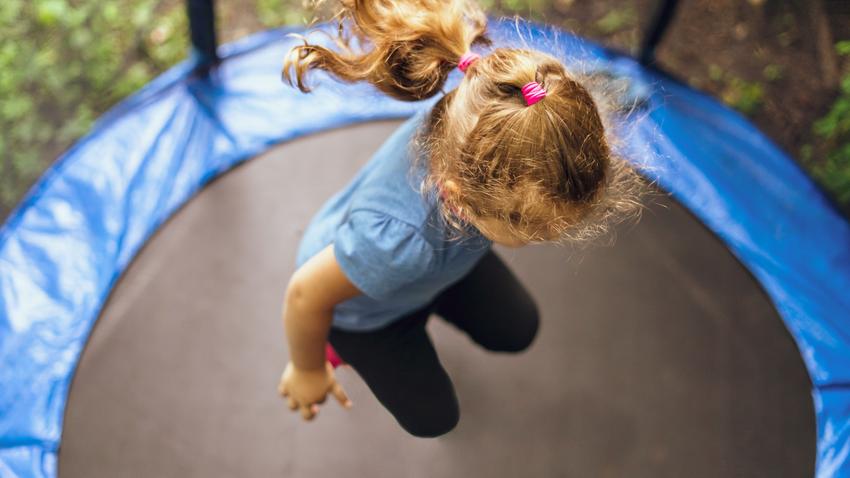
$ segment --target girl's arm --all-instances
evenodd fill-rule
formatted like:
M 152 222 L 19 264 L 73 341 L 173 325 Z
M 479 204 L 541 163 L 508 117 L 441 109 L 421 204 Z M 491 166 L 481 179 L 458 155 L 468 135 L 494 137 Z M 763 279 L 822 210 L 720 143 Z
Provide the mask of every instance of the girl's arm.
M 325 365 L 325 345 L 333 315 L 333 308 L 337 304 L 362 293 L 351 283 L 340 268 L 334 256 L 333 245 L 329 245 L 306 262 L 293 274 L 286 292 L 283 319 L 290 350 L 291 360 L 298 370 L 314 370 L 323 369 Z
M 325 345 L 333 316 L 333 309 L 336 304 L 361 293 L 348 279 L 340 268 L 335 258 L 332 244 L 311 258 L 294 273 L 286 290 L 283 317 L 284 327 L 289 345 L 291 360 L 284 372 L 279 385 L 279 392 L 288 399 L 291 410 L 300 409 L 302 417 L 310 421 L 318 411 L 318 403 L 324 403 L 327 393 L 332 393 L 346 407 L 352 406 L 341 386 L 335 380 L 333 368 L 325 358 Z

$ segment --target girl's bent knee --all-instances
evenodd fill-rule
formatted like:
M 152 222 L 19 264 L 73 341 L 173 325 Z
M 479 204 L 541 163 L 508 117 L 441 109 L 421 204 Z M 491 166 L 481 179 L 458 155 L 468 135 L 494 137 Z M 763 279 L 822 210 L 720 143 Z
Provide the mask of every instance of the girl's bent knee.
M 514 353 L 521 352 L 527 349 L 531 346 L 538 334 L 540 321 L 536 307 L 533 311 L 527 314 L 523 322 L 526 326 L 516 331 L 509 337 L 501 337 L 500 340 L 493 340 L 483 346 L 492 351 Z

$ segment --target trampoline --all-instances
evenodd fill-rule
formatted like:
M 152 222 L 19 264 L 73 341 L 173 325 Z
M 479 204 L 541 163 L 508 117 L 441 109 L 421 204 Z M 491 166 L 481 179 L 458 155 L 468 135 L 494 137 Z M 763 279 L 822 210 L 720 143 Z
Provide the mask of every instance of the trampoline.
M 338 84 L 323 76 L 310 100 L 279 83 L 280 60 L 293 41 L 284 30 L 265 32 L 221 48 L 222 62 L 210 75 L 198 74 L 197 63 L 180 64 L 110 112 L 37 183 L 0 232 L 0 476 L 464 476 L 850 476 L 850 378 L 850 228 L 802 172 L 748 122 L 711 99 L 629 59 L 547 26 L 507 21 L 490 24 L 496 45 L 529 43 L 572 61 L 597 62 L 650 90 L 647 109 L 630 120 L 626 142 L 649 176 L 672 197 L 658 196 L 639 224 L 619 228 L 615 245 L 579 251 L 550 245 L 498 251 L 529 287 L 542 307 L 541 333 L 530 351 L 517 355 L 488 354 L 436 316 L 428 324 L 441 359 L 456 384 L 462 417 L 456 430 L 433 441 L 406 436 L 351 369 L 340 369 L 337 374 L 356 405 L 348 412 L 329 400 L 314 423 L 304 423 L 276 394 L 276 383 L 287 356 L 279 312 L 301 230 L 321 203 L 345 183 L 404 117 L 430 105 L 398 103 L 380 96 L 369 87 Z

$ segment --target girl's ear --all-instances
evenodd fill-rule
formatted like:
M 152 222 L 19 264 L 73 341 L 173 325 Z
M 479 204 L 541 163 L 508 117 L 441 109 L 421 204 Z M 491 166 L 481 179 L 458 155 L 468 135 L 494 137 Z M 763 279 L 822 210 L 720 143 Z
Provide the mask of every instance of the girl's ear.
M 441 194 L 444 201 L 459 202 L 461 190 L 458 184 L 452 180 L 447 180 L 441 184 Z M 452 205 L 451 209 L 455 216 L 463 221 L 467 221 L 467 220 L 462 207 Z
M 446 180 L 443 185 L 445 192 L 450 195 L 457 197 L 460 193 L 460 188 L 456 182 L 452 180 Z

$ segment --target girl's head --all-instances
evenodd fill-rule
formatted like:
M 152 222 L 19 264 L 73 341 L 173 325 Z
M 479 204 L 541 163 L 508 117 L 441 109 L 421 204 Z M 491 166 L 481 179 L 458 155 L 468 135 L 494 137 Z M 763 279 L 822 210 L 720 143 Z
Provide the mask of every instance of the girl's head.
M 556 58 L 532 49 L 497 48 L 470 64 L 459 86 L 438 101 L 419 140 L 428 162 L 424 189 L 442 191 L 442 214 L 449 223 L 459 227 L 467 221 L 497 243 L 516 246 L 531 242 L 577 240 L 593 237 L 604 231 L 611 221 L 639 211 L 638 195 L 642 187 L 636 173 L 613 152 L 597 99 Z M 464 53 L 477 44 L 490 44 L 485 34 L 486 18 L 475 3 L 462 0 L 344 0 L 341 15 L 343 19 L 336 51 L 307 43 L 292 49 L 284 65 L 284 77 L 306 92 L 305 75 L 311 69 L 323 69 L 345 81 L 368 81 L 387 94 L 403 101 L 417 101 L 437 95 Z M 545 98 L 528 106 L 521 87 L 535 81 L 547 92 Z

